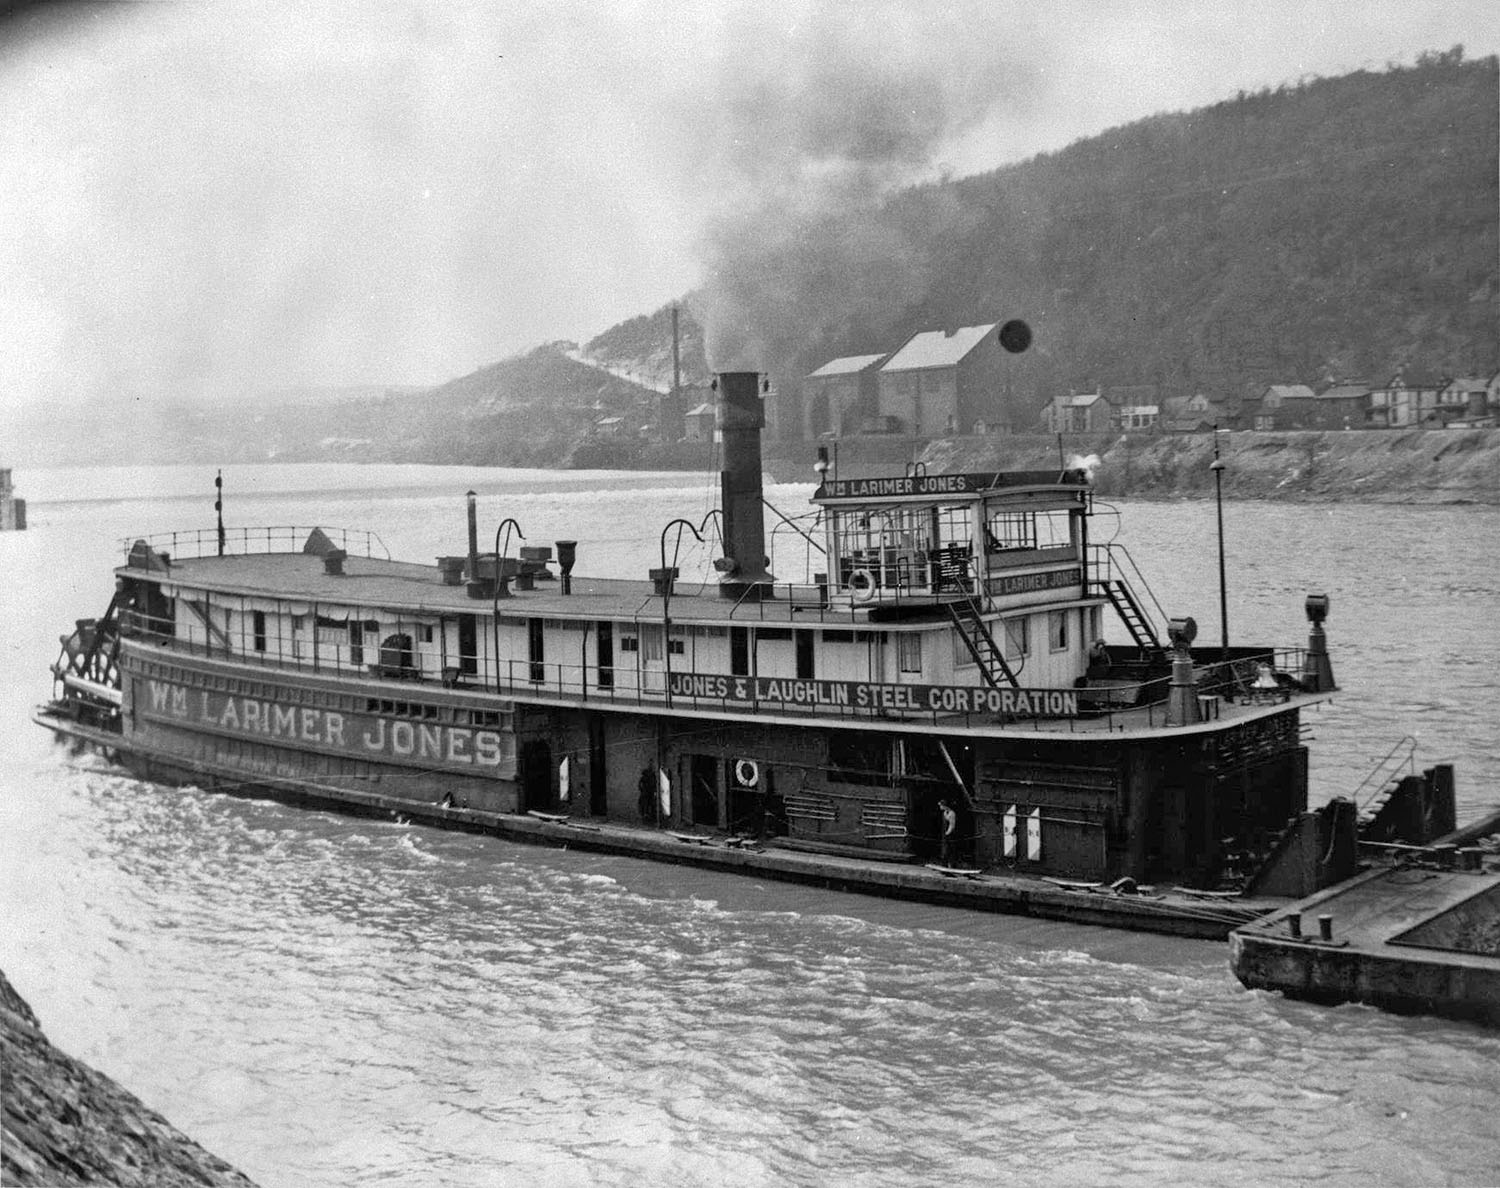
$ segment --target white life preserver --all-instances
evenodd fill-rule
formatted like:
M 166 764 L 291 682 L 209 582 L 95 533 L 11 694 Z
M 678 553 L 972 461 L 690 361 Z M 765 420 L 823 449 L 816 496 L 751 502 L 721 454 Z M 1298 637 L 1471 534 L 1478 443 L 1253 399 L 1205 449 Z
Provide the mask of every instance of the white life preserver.
M 858 569 L 851 573 L 847 583 L 853 601 L 861 603 L 867 602 L 875 597 L 877 586 L 875 575 L 869 569 Z
M 758 764 L 754 760 L 746 759 L 740 759 L 735 762 L 734 773 L 736 781 L 744 787 L 754 787 L 758 784 L 759 776 Z

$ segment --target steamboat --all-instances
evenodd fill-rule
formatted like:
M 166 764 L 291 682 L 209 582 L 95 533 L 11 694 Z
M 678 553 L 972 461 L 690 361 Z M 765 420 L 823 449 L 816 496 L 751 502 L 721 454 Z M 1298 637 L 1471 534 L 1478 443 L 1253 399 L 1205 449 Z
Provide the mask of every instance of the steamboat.
M 1199 646 L 1193 618 L 1164 613 L 1121 546 L 1091 540 L 1092 483 L 1085 469 L 840 477 L 822 455 L 809 529 L 769 509 L 762 492 L 763 379 L 732 371 L 715 382 L 722 449 L 721 507 L 703 521 L 673 520 L 637 581 L 580 576 L 575 541 L 527 545 L 520 523 L 505 518 L 483 552 L 474 493 L 467 498 L 467 551 L 424 564 L 389 559 L 373 534 L 330 529 L 213 530 L 128 541 L 107 610 L 64 637 L 53 698 L 34 718 L 59 734 L 103 749 L 138 776 L 546 842 L 944 903 L 1212 937 L 1354 872 L 1353 806 L 1342 800 L 1310 813 L 1302 712 L 1336 691 L 1324 633 L 1327 597 L 1309 595 L 1307 645 Z M 674 561 L 685 536 L 716 545 L 715 580 L 685 583 Z M 1118 617 L 1130 644 L 1104 643 L 1105 616 Z M 800 553 L 805 581 L 772 573 Z

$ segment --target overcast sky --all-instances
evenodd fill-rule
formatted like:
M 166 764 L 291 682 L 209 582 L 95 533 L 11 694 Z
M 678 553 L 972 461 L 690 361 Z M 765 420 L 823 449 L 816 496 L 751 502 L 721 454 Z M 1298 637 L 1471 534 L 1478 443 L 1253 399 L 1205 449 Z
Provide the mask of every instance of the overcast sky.
M 650 312 L 705 280 L 706 241 L 758 207 L 810 201 L 854 182 L 867 194 L 927 176 L 981 172 L 1160 111 L 1191 109 L 1259 87 L 1403 61 L 1462 42 L 1470 58 L 1496 52 L 1500 29 L 1493 0 L 1221 3 L 852 2 L 656 3 L 208 3 L 67 4 L 27 8 L 0 23 L 0 393 L 3 403 L 242 395 L 296 384 L 437 383 L 553 338 L 586 339 L 625 317 Z

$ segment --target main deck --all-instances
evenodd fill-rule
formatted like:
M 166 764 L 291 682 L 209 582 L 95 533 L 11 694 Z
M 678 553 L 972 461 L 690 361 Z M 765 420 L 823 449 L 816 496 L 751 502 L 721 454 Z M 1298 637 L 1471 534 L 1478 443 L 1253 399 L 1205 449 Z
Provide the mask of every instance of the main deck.
M 974 669 L 951 675 L 882 672 L 877 656 L 894 636 L 953 631 L 945 611 L 960 595 L 916 597 L 866 606 L 831 594 L 826 585 L 777 584 L 755 601 L 723 598 L 716 583 L 675 581 L 667 592 L 659 582 L 575 576 L 565 585 L 549 573 L 523 588 L 478 598 L 446 579 L 443 566 L 348 555 L 334 574 L 317 554 L 266 552 L 173 559 L 164 575 L 181 606 L 169 627 L 135 611 L 143 642 L 169 651 L 389 686 L 388 695 L 408 700 L 423 683 L 532 702 L 639 709 L 733 720 L 748 713 L 804 724 L 811 718 L 918 731 L 936 726 L 1001 733 L 1095 736 L 1217 732 L 1327 699 L 1288 684 L 1256 689 L 1253 666 L 1266 661 L 1278 672 L 1301 672 L 1304 649 L 1237 649 L 1227 662 L 1219 649 L 1194 649 L 1197 714 L 1191 722 L 1173 719 L 1168 676 L 1144 675 L 1134 647 L 1117 647 L 1105 673 L 1064 687 L 997 687 L 977 679 Z M 576 655 L 606 631 L 620 654 L 609 663 L 549 659 L 548 636 L 570 642 Z M 819 656 L 827 676 L 803 676 L 790 664 L 775 665 L 777 645 L 801 646 L 800 636 Z M 731 630 L 744 633 L 746 652 L 756 653 L 755 671 L 737 672 L 721 646 Z M 1051 599 L 1048 613 L 1088 606 L 1087 599 Z M 525 656 L 501 655 L 512 635 L 523 638 Z M 373 638 L 354 649 L 347 638 L 351 623 Z M 298 616 L 318 624 L 312 633 L 285 629 Z M 116 571 L 123 580 L 139 579 L 140 569 L 127 565 Z M 379 640 L 404 641 L 396 655 Z M 225 630 L 212 629 L 216 613 L 225 616 Z

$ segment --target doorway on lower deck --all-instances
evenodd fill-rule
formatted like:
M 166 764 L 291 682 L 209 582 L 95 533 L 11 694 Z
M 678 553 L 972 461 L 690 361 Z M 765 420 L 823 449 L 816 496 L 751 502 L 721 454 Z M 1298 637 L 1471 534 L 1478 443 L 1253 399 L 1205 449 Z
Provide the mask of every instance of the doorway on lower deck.
M 700 827 L 719 828 L 719 790 L 718 773 L 721 759 L 713 755 L 691 754 L 689 758 L 689 771 L 692 823 Z
M 522 744 L 518 765 L 521 778 L 521 811 L 555 811 L 556 805 L 553 789 L 551 749 L 546 740 L 534 739 Z
M 914 736 L 901 740 L 900 768 L 903 773 L 907 797 L 907 818 L 911 852 L 923 860 L 967 867 L 973 861 L 979 840 L 970 798 L 975 776 L 975 757 L 972 747 L 957 741 L 928 736 Z
M 591 816 L 602 817 L 608 813 L 607 793 L 607 753 L 603 715 L 593 714 L 589 720 L 589 812 Z
M 769 775 L 756 760 L 740 758 L 725 760 L 725 769 L 728 807 L 726 827 L 731 834 L 764 835 L 766 811 L 763 787 Z

